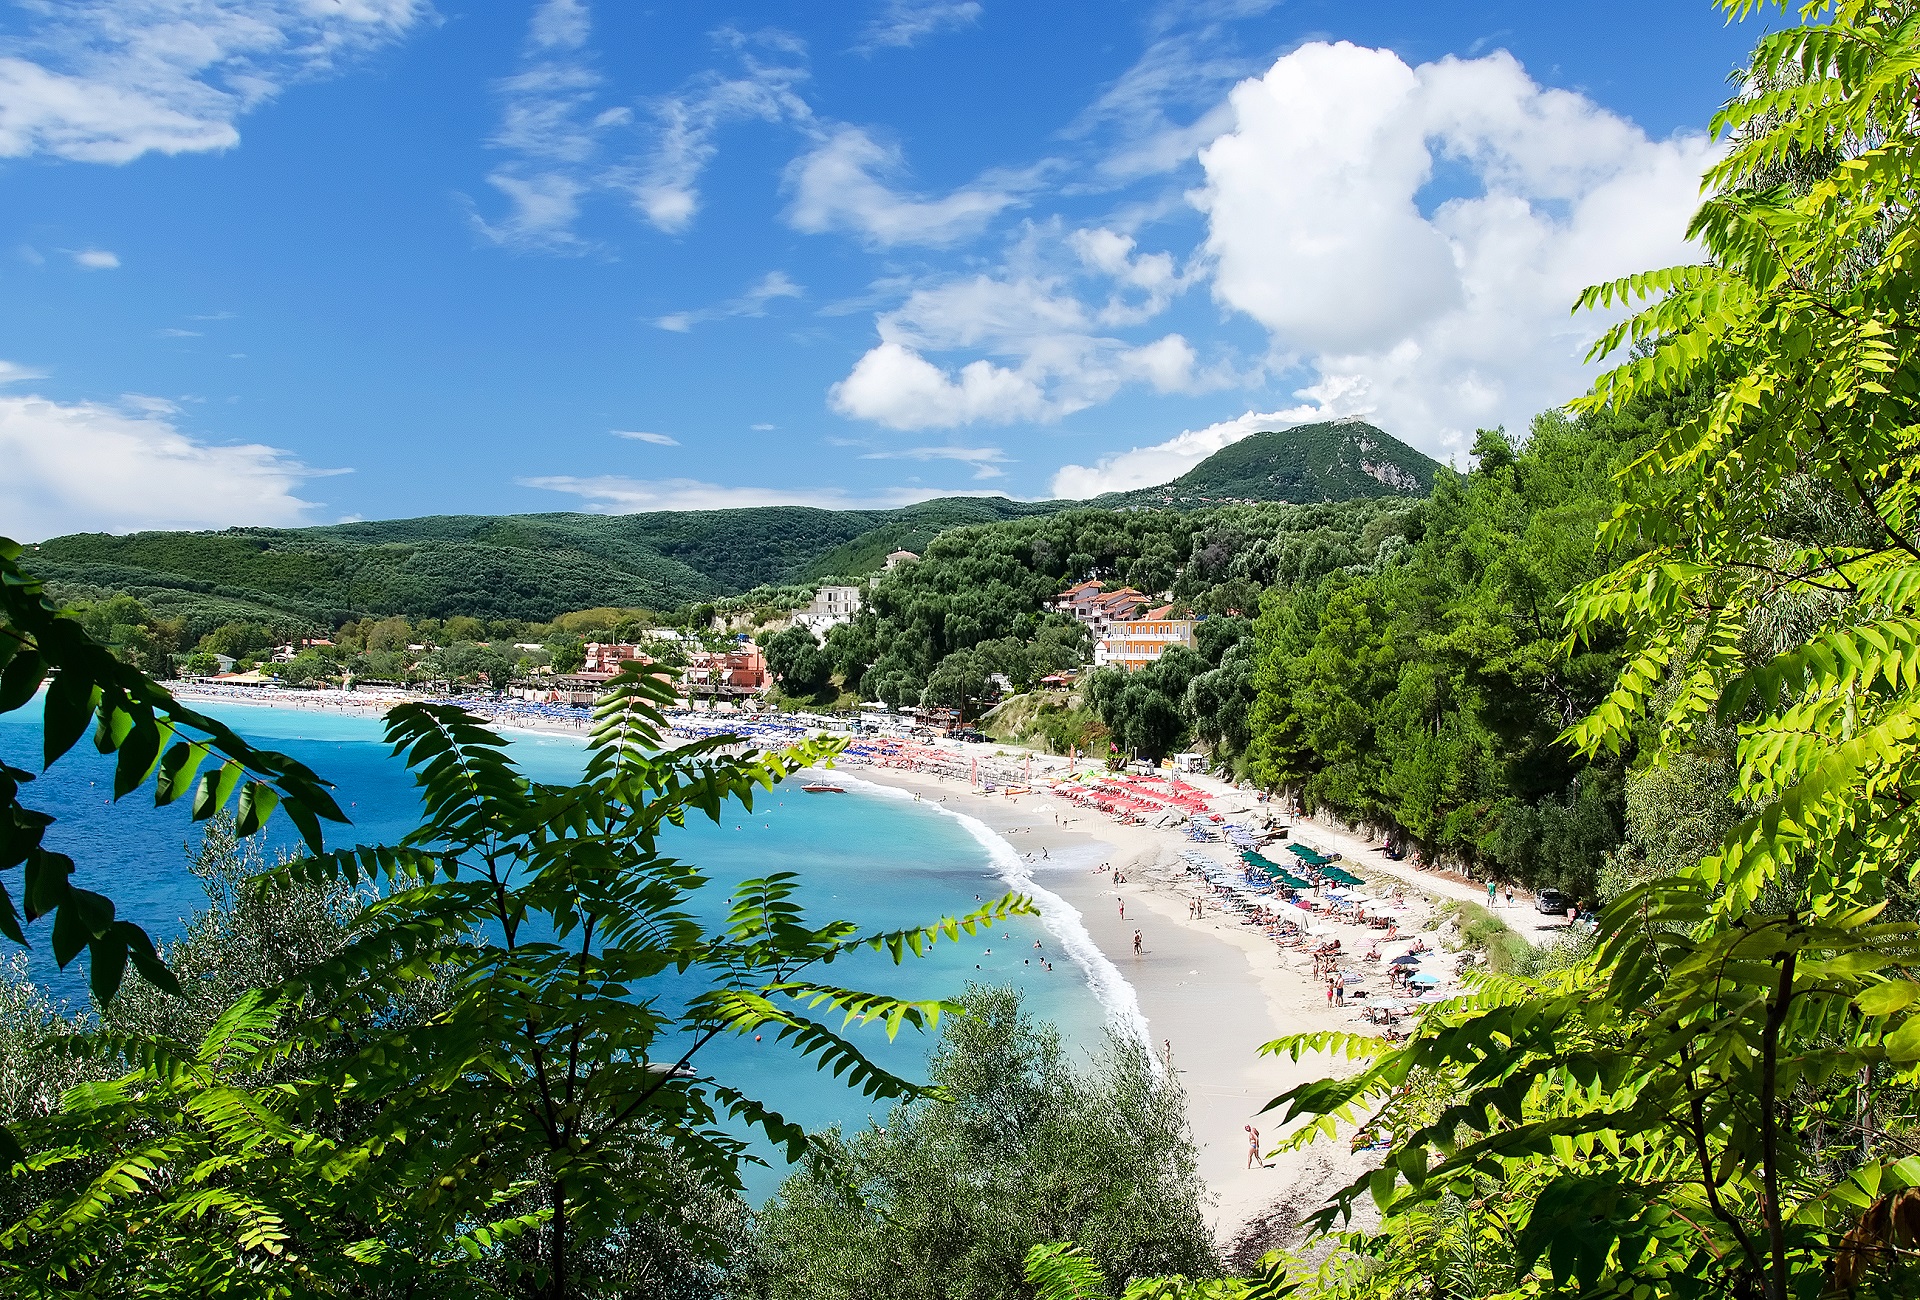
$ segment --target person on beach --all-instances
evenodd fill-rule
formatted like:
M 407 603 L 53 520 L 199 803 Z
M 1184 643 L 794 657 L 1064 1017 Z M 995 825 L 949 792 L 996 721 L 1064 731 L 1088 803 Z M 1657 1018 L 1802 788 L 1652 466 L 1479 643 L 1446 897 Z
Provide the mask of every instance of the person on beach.
M 1334 979 L 1330 974 L 1326 980 L 1326 999 L 1329 1007 L 1333 1006 L 1334 996 Z
M 1488 907 L 1491 908 L 1498 906 L 1497 893 L 1497 887 L 1496 883 L 1490 880 L 1487 885 Z
M 1143 940 L 1141 930 L 1135 929 L 1133 936 L 1133 949 L 1134 955 L 1139 956 L 1143 954 Z
M 1250 1124 L 1242 1126 L 1249 1139 L 1249 1148 L 1247 1168 L 1251 1169 L 1257 1164 L 1262 1168 L 1270 1167 L 1262 1157 L 1260 1136 L 1258 1130 Z
M 1120 898 L 1116 900 L 1118 905 L 1120 919 L 1124 922 L 1124 898 Z

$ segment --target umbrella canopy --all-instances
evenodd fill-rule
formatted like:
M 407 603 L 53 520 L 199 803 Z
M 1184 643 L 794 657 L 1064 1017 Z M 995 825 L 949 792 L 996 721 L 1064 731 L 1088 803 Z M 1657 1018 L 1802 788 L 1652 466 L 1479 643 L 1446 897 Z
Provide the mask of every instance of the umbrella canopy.
M 1393 959 L 1389 964 L 1394 966 L 1413 965 L 1418 964 L 1418 958 L 1410 954 L 1404 954 Z
M 1418 972 L 1408 977 L 1409 983 L 1433 984 L 1437 983 L 1437 977 L 1429 973 L 1423 972 Z

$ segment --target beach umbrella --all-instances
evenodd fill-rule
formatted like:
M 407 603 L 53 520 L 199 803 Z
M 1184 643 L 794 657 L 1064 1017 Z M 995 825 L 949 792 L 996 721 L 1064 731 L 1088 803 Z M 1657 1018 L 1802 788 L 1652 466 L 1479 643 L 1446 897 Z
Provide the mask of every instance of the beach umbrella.
M 1418 958 L 1410 954 L 1404 954 L 1393 959 L 1389 964 L 1394 966 L 1413 965 L 1418 963 Z
M 1408 982 L 1431 985 L 1437 983 L 1437 977 L 1429 973 L 1423 972 L 1418 972 L 1408 977 Z

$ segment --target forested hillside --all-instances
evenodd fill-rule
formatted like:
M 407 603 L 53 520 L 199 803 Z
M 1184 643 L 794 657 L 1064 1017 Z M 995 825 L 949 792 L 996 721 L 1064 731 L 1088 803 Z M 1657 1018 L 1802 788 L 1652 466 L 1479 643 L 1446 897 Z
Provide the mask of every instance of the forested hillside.
M 607 515 L 434 516 L 297 529 L 242 528 L 216 533 L 79 534 L 51 539 L 30 550 L 36 570 L 70 601 L 132 595 L 156 616 L 180 622 L 191 639 L 235 620 L 318 630 L 368 616 L 544 621 L 568 611 L 603 606 L 664 610 L 766 586 L 783 586 L 875 572 L 894 549 L 924 551 L 940 532 L 956 527 L 1050 515 L 1079 503 L 960 497 L 932 500 L 890 510 L 827 510 L 793 506 Z M 1101 499 L 1104 508 L 1170 504 L 1187 509 L 1225 501 L 1332 501 L 1423 494 L 1432 484 L 1436 463 L 1366 424 L 1336 422 L 1253 436 L 1223 450 L 1168 487 Z
M 1340 419 L 1256 433 L 1218 451 L 1169 484 L 1099 497 L 1093 504 L 1104 506 L 1155 506 L 1185 508 L 1244 502 L 1287 502 L 1301 504 L 1393 496 L 1412 497 L 1427 494 L 1444 468 L 1436 461 L 1372 425 L 1356 419 Z
M 884 511 L 832 511 L 793 507 L 621 515 L 444 516 L 299 529 L 234 529 L 218 533 L 79 534 L 52 539 L 29 551 L 35 569 L 70 599 L 96 599 L 113 592 L 134 595 L 159 616 L 183 620 L 194 638 L 222 623 L 240 620 L 330 628 L 350 619 L 390 614 L 544 621 L 571 610 L 602 606 L 668 609 L 761 586 L 795 583 L 874 566 L 892 548 L 924 546 L 937 532 L 954 525 L 1047 512 L 1055 506 L 989 498 L 953 498 Z
M 1176 647 L 1148 670 L 1093 672 L 1080 695 L 1016 709 L 1028 739 L 1083 746 L 1097 739 L 1150 759 L 1199 743 L 1240 776 L 1346 819 L 1379 828 L 1416 855 L 1469 865 L 1524 884 L 1565 886 L 1589 898 L 1608 855 L 1622 843 L 1625 755 L 1590 765 L 1555 738 L 1599 700 L 1619 661 L 1605 643 L 1562 658 L 1562 600 L 1601 571 L 1594 531 L 1619 501 L 1612 476 L 1684 407 L 1671 398 L 1624 415 L 1542 415 L 1524 441 L 1484 431 L 1471 475 L 1440 474 L 1428 499 L 1382 498 L 1321 505 L 1232 505 L 1194 511 L 1076 509 L 1041 518 L 959 528 L 936 538 L 921 561 L 885 575 L 858 620 L 830 633 L 825 653 L 850 690 L 894 704 L 939 703 L 973 716 L 1001 674 L 1018 690 L 1084 661 L 1090 648 L 1079 625 L 1043 605 L 1069 583 L 1090 577 L 1134 587 L 1200 621 L 1195 651 Z

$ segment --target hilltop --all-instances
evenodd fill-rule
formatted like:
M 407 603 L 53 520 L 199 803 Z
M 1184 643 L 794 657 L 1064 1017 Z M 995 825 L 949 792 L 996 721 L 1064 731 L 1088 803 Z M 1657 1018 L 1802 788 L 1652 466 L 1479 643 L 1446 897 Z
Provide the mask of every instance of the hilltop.
M 1084 501 L 1020 502 L 1001 497 L 944 498 L 884 511 L 780 507 L 611 515 L 560 513 L 500 516 L 450 515 L 291 529 L 238 528 L 221 531 L 67 535 L 29 549 L 29 564 L 70 600 L 126 592 L 164 616 L 185 615 L 195 626 L 237 620 L 334 626 L 348 618 L 387 614 L 543 621 L 567 611 L 598 606 L 670 608 L 750 590 L 874 572 L 893 549 L 923 551 L 935 535 L 950 528 L 1026 518 L 1078 507 L 1191 509 L 1236 502 L 1312 503 L 1426 494 L 1438 464 L 1369 424 L 1343 420 L 1251 436 L 1216 453 L 1171 484 Z
M 1255 433 L 1220 450 L 1171 483 L 1098 497 L 1093 504 L 1115 508 L 1154 506 L 1187 509 L 1234 503 L 1277 502 L 1304 504 L 1396 496 L 1416 497 L 1428 494 L 1441 464 L 1369 423 L 1356 419 L 1341 419 Z

